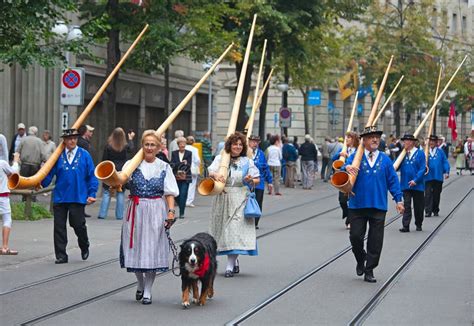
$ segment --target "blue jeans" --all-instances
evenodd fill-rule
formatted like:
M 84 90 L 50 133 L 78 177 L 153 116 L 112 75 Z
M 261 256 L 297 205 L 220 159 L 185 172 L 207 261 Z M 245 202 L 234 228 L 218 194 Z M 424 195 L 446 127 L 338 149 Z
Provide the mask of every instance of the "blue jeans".
M 125 192 L 120 192 L 116 191 L 116 206 L 115 213 L 116 219 L 120 220 L 123 218 L 124 210 L 124 202 Z M 100 208 L 99 214 L 99 218 L 106 218 L 107 216 L 109 206 L 110 202 L 110 194 L 109 190 L 104 188 L 103 191 L 102 202 Z
M 179 190 L 179 194 L 176 198 L 179 208 L 179 215 L 180 217 L 184 216 L 184 215 L 186 204 L 188 193 L 189 185 L 190 184 L 185 181 L 177 181 L 177 183 Z

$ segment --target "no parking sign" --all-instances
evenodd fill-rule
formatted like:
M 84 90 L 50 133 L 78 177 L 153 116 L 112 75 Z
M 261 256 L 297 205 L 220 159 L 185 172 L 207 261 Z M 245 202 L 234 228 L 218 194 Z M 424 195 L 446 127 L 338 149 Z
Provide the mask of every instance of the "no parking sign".
M 84 76 L 84 68 L 71 68 L 64 71 L 61 77 L 61 81 L 60 102 L 63 105 L 82 105 L 84 97 L 84 83 L 85 85 Z

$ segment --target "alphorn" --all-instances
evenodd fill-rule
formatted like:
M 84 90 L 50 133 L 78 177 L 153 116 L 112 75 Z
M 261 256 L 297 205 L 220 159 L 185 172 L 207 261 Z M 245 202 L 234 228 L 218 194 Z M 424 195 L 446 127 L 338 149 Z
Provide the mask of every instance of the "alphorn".
M 64 144 L 62 140 L 50 157 L 36 174 L 30 177 L 23 177 L 16 173 L 11 175 L 8 180 L 8 186 L 11 190 L 15 189 L 38 188 L 41 182 L 49 173 L 56 163 L 64 149 Z M 116 75 L 121 67 L 132 51 L 136 46 L 150 25 L 147 24 L 115 67 L 99 89 L 90 102 L 72 126 L 73 129 L 78 129 L 84 122 L 105 90 Z
M 344 193 L 348 194 L 352 193 L 352 189 L 355 183 L 358 174 L 350 174 L 345 171 L 339 171 L 335 172 L 331 178 L 331 184 L 335 187 L 340 191 Z M 367 122 L 366 128 L 371 127 L 377 112 L 378 106 L 380 102 L 389 72 L 394 56 L 392 55 L 388 65 L 377 95 Z M 354 157 L 354 159 L 351 165 L 354 167 L 359 168 L 362 158 L 364 152 L 364 148 L 362 142 L 359 145 Z
M 109 186 L 121 189 L 121 186 L 126 183 L 132 174 L 143 160 L 143 149 L 140 149 L 122 171 L 118 172 L 116 171 L 115 164 L 111 161 L 104 161 L 98 164 L 95 170 L 95 174 L 97 178 Z M 155 132 L 158 137 L 162 137 L 161 136 L 186 106 L 201 86 L 213 72 L 217 66 L 225 57 L 235 44 L 233 42 L 223 53 L 205 74 L 192 89 Z
M 429 173 L 429 141 L 426 141 L 424 152 L 425 153 L 426 161 L 425 175 Z M 429 138 L 433 131 L 434 124 L 436 115 L 436 108 L 433 113 L 428 131 L 427 138 L 426 136 L 425 140 Z M 442 73 L 442 65 L 440 65 L 440 67 L 435 96 L 435 101 L 438 96 L 441 79 Z
M 226 138 L 233 134 L 236 128 L 240 104 L 242 96 L 246 73 L 250 54 L 257 16 L 255 13 L 253 20 L 242 66 L 242 70 L 239 79 L 232 111 Z M 222 192 L 225 186 L 225 182 L 221 182 L 210 178 L 204 178 L 198 186 L 198 191 L 200 194 L 205 196 L 210 195 L 216 195 Z M 230 154 L 223 150 L 220 152 L 221 158 L 218 173 L 221 174 L 226 180 L 228 173 L 228 169 L 230 162 Z
M 273 73 L 274 69 L 272 68 L 268 76 L 267 80 L 266 80 L 262 89 L 259 94 L 255 111 L 256 112 L 260 106 L 264 94 L 267 89 Z M 254 119 L 252 120 L 249 119 L 244 129 L 244 130 L 248 137 L 249 136 L 250 136 L 253 130 Z
M 426 122 L 430 117 L 431 113 L 432 115 L 436 109 L 436 107 L 441 100 L 451 83 L 466 60 L 467 59 L 467 55 L 466 55 L 444 88 L 435 101 L 425 117 L 422 121 L 417 129 L 414 134 L 414 137 L 417 138 L 419 134 L 422 130 Z M 397 158 L 393 165 L 396 171 L 397 170 L 401 164 L 403 160 L 406 155 L 406 149 L 403 149 L 399 156 Z
M 395 93 L 397 89 L 404 77 L 404 75 L 402 75 L 398 82 L 391 93 L 387 100 L 385 102 L 381 109 L 379 111 L 375 119 L 374 120 L 373 125 L 377 125 L 376 124 L 378 120 L 381 116 L 385 109 L 388 105 L 391 99 Z
M 343 145 L 339 159 L 333 162 L 332 166 L 334 170 L 338 171 L 344 164 L 346 159 L 345 155 L 347 155 L 347 137 L 345 136 Z M 353 107 L 352 109 L 350 118 L 346 132 L 346 134 L 350 132 L 352 128 L 352 125 L 355 112 L 357 105 L 358 96 L 358 92 L 356 92 Z

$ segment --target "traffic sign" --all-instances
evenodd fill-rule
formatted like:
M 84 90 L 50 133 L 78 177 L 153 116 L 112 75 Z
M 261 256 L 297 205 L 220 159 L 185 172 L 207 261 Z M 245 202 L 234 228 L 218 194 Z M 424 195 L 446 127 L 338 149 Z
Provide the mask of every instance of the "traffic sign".
M 280 120 L 280 127 L 284 128 L 288 128 L 291 127 L 291 120 L 292 115 L 291 112 L 291 108 L 281 107 L 279 113 L 280 117 L 279 122 Z
M 72 69 L 66 69 L 63 73 L 61 79 L 60 104 L 64 105 L 83 105 L 85 83 L 84 78 L 84 68 L 70 68 Z
M 313 106 L 321 105 L 321 91 L 319 90 L 313 90 L 308 92 L 308 105 Z

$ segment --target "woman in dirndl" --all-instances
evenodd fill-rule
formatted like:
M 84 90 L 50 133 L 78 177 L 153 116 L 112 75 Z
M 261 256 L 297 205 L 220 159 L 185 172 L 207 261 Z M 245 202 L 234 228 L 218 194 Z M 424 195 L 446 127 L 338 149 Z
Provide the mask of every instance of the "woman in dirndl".
M 130 194 L 127 209 L 127 218 L 123 221 L 120 256 L 121 267 L 126 268 L 128 272 L 135 273 L 138 283 L 135 299 L 145 304 L 152 304 L 152 295 L 151 290 L 157 272 L 167 271 L 169 267 L 169 244 L 165 230 L 171 227 L 175 220 L 174 199 L 179 193 L 176 181 L 170 165 L 155 157 L 160 148 L 160 138 L 156 136 L 154 130 L 148 130 L 143 133 L 141 144 L 145 158 L 131 176 L 129 182 Z M 123 166 L 126 168 L 130 161 Z
M 227 255 L 228 259 L 225 273 L 225 277 L 231 277 L 240 272 L 238 257 L 240 255 L 245 255 L 256 256 L 258 252 L 256 238 L 256 232 L 254 224 L 254 219 L 244 217 L 244 209 L 246 201 L 246 196 L 249 189 L 247 185 L 259 184 L 259 171 L 252 159 L 247 158 L 247 141 L 245 136 L 239 132 L 235 132 L 226 139 L 224 150 L 231 156 L 227 179 L 223 175 L 219 173 L 219 168 L 222 156 L 218 154 L 208 169 L 210 177 L 221 182 L 225 182 L 225 187 L 222 193 L 218 194 L 213 200 L 212 213 L 210 224 L 210 232 L 217 242 L 218 248 L 218 255 Z

